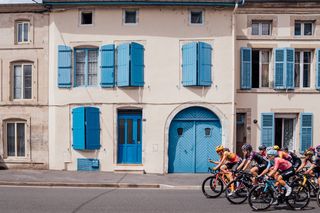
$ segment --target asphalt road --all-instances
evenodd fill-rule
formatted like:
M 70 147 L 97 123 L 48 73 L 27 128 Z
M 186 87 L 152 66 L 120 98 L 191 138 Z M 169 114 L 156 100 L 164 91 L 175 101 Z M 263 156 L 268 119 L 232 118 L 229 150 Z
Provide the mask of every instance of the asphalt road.
M 98 189 L 76 188 L 40 188 L 18 187 L 0 187 L 0 213 L 44 213 L 48 212 L 61 213 L 77 213 L 90 212 L 88 213 L 109 212 L 147 213 L 156 212 L 156 213 L 163 212 L 179 212 L 184 213 L 193 212 L 230 213 L 228 212 L 241 213 L 252 212 L 248 204 L 238 205 L 240 206 L 230 205 L 225 198 L 211 199 L 206 199 L 199 190 L 163 190 L 159 189 L 155 190 L 147 189 Z M 320 209 L 313 200 L 305 213 L 319 213 Z M 271 208 L 268 212 L 290 212 L 283 206 L 281 207 Z

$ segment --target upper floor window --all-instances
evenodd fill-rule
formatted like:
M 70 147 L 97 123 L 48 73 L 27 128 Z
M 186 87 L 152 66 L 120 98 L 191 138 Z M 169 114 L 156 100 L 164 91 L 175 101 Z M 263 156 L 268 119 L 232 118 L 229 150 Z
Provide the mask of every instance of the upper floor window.
M 6 135 L 5 139 L 6 153 L 7 157 L 25 157 L 26 155 L 26 136 L 25 131 L 26 123 L 22 121 L 10 121 L 5 123 L 6 131 L 4 131 Z
M 75 49 L 75 86 L 96 86 L 97 84 L 98 59 L 98 49 L 96 48 L 86 48 L 82 49 Z
M 272 21 L 254 21 L 256 20 L 252 21 L 252 23 L 251 27 L 252 31 L 251 34 L 254 35 L 271 35 L 272 27 Z
M 311 64 L 311 58 L 312 56 L 311 51 L 295 51 L 295 87 L 298 88 L 309 88 L 310 86 L 310 82 Z
M 265 87 L 269 87 L 269 67 L 270 51 L 268 50 L 252 50 L 252 88 L 258 88 Z
M 138 23 L 138 11 L 136 10 L 125 10 L 124 13 L 124 23 L 127 24 L 134 24 Z
M 313 21 L 295 21 L 294 31 L 294 35 L 297 36 L 312 36 L 314 31 L 314 25 Z
M 190 11 L 190 24 L 203 24 L 204 19 L 203 16 L 203 11 Z
M 13 67 L 13 93 L 14 99 L 31 99 L 32 97 L 32 65 L 30 64 L 15 64 Z
M 81 11 L 80 14 L 80 24 L 83 25 L 92 25 L 93 23 L 93 12 L 91 11 Z
M 18 44 L 21 43 L 27 43 L 31 40 L 29 40 L 30 22 L 28 21 L 20 21 L 16 23 L 16 31 L 17 35 L 16 36 L 16 40 Z

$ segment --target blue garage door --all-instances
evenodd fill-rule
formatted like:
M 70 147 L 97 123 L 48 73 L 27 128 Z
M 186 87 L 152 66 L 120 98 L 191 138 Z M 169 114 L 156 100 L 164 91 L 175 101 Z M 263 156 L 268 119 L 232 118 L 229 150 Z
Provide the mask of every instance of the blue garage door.
M 169 134 L 169 173 L 203 173 L 207 172 L 210 165 L 208 162 L 209 158 L 216 160 L 220 160 L 218 156 L 215 152 L 215 147 L 221 144 L 221 125 L 217 116 L 209 110 L 199 107 L 193 107 L 182 111 L 175 117 L 171 124 Z

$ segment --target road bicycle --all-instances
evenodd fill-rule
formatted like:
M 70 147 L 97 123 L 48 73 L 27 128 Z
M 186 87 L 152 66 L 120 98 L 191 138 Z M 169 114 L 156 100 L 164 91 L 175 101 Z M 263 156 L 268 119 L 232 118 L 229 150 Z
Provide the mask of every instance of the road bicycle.
M 241 204 L 245 202 L 247 200 L 249 193 L 253 186 L 252 179 L 253 175 L 249 173 L 241 171 L 237 172 L 235 172 L 236 176 L 237 177 L 226 186 L 225 194 L 228 201 L 233 204 Z
M 320 206 L 320 190 L 319 188 L 317 195 L 317 201 L 319 208 Z
M 296 173 L 294 180 L 292 181 L 299 181 L 299 182 L 307 187 L 310 193 L 311 198 L 312 197 L 316 197 L 319 190 L 319 185 L 318 185 L 314 176 L 308 174 L 298 173 L 297 175 Z
M 284 197 L 286 192 L 285 188 L 280 186 L 276 187 L 275 185 L 276 181 L 272 179 L 265 179 L 261 183 L 253 187 L 249 194 L 248 198 L 250 207 L 254 210 L 259 211 L 268 209 L 272 204 L 277 204 L 285 203 L 291 208 L 295 210 L 301 210 L 305 208 L 309 204 L 310 200 L 310 195 L 309 191 L 305 185 L 303 185 L 297 181 L 295 181 L 289 184 L 292 188 L 292 193 L 288 197 Z
M 211 170 L 213 169 L 209 167 L 208 170 L 212 175 L 205 179 L 202 184 L 202 191 L 204 195 L 208 198 L 216 198 L 220 196 L 223 192 L 225 188 L 225 187 L 230 181 L 226 174 L 223 172 L 219 170 Z

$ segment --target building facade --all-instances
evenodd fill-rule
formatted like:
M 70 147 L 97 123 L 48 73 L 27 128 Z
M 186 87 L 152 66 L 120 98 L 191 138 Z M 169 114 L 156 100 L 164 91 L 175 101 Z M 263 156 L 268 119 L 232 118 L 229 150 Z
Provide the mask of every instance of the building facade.
M 286 146 L 297 153 L 301 153 L 311 146 L 319 144 L 318 138 L 320 125 L 318 121 L 320 112 L 316 102 L 319 95 L 319 73 L 320 23 L 318 10 L 320 5 L 315 1 L 252 1 L 248 0 L 246 5 L 237 11 L 236 51 L 236 99 L 235 103 L 237 115 L 236 124 L 237 135 L 235 141 L 238 153 L 242 144 L 246 142 L 252 144 L 256 147 L 261 144 L 269 146 L 273 145 Z
M 42 6 L 34 5 L 1 5 L 0 10 L 0 79 L 0 120 L 1 124 L 0 133 L 0 146 L 1 168 L 27 168 L 48 169 L 48 63 L 48 26 L 49 16 Z
M 116 171 L 129 171 L 153 173 L 190 172 L 207 172 L 209 158 L 218 159 L 213 147 L 222 144 L 232 147 L 234 134 L 234 83 L 233 60 L 225 60 L 234 56 L 234 9 L 237 4 L 233 1 L 226 1 L 222 4 L 216 1 L 190 6 L 183 6 L 184 2 L 176 4 L 172 2 L 162 6 L 146 5 L 137 6 L 134 2 L 121 5 L 99 3 L 64 1 L 45 1 L 51 8 L 49 30 L 49 142 L 49 164 L 51 169 Z

